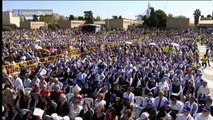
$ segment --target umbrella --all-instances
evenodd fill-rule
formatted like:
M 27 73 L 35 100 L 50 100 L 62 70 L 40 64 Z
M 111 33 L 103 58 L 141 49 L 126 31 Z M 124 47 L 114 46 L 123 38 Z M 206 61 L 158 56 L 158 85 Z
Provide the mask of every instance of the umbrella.
M 157 46 L 157 44 L 155 43 L 151 43 L 148 45 Z
M 178 47 L 179 47 L 179 44 L 175 43 L 171 43 L 171 45 Z
M 34 46 L 36 50 L 42 49 L 42 47 L 37 45 Z
M 40 42 L 42 41 L 38 39 L 36 40 L 34 41 L 36 42 Z
M 128 41 L 124 42 L 127 44 L 132 44 L 132 42 Z

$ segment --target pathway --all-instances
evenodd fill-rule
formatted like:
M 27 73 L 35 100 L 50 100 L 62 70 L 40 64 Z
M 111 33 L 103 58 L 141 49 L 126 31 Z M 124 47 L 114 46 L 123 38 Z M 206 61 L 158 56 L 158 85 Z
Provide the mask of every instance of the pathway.
M 210 66 L 206 67 L 206 69 L 204 71 L 204 77 L 205 79 L 208 83 L 208 85 L 211 91 L 211 96 L 213 96 L 213 61 L 210 61 L 210 65 L 212 66 L 208 67 Z M 207 46 L 202 45 L 198 45 L 198 47 L 200 59 L 201 61 L 201 59 L 205 53 L 207 48 L 205 47 Z

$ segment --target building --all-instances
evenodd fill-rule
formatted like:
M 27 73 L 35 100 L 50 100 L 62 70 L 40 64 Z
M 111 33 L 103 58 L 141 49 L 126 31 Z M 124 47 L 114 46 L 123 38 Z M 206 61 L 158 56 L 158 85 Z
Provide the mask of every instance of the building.
M 38 29 L 42 27 L 47 27 L 47 24 L 44 22 L 30 21 L 24 21 L 26 22 L 21 22 L 20 24 L 20 28 L 25 29 Z
M 143 21 L 138 20 L 126 19 L 107 19 L 106 18 L 105 23 L 106 28 L 111 29 L 120 29 L 127 30 L 129 26 L 143 24 Z
M 189 28 L 189 18 L 168 18 L 167 20 L 166 27 L 170 29 L 174 29 L 185 28 Z
M 105 22 L 106 28 L 111 29 L 111 30 L 114 29 L 120 29 L 127 30 L 129 25 L 131 25 L 131 20 L 127 19 L 106 19 Z
M 14 17 L 12 11 L 3 11 L 2 14 L 3 12 L 2 17 L 3 21 L 3 25 L 6 24 L 16 24 L 17 27 L 20 27 L 20 17 L 18 16 L 16 17 L 15 15 Z
M 107 22 L 103 21 L 94 21 L 94 24 L 98 25 L 105 26 L 105 23 Z
M 201 27 L 213 27 L 213 20 L 200 20 L 198 26 Z
M 62 20 L 58 21 L 58 24 L 63 28 L 77 28 L 84 24 L 86 22 L 83 20 Z

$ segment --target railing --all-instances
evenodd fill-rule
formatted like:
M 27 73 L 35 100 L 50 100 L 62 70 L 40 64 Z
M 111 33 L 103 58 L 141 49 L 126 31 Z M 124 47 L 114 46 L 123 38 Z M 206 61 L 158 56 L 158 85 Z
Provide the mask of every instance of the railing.
M 34 59 L 35 60 L 26 61 L 19 63 L 18 63 L 14 65 L 6 65 L 5 67 L 8 71 L 8 69 L 10 70 L 10 74 L 17 73 L 15 72 L 20 72 L 22 66 L 23 66 L 31 70 L 32 70 L 36 69 L 38 64 L 37 63 L 39 62 L 43 64 L 47 62 L 47 61 L 51 63 L 55 63 L 57 59 L 61 58 L 65 58 L 65 55 L 63 54 L 58 54 L 58 55 L 46 57 L 40 58 L 39 61 Z

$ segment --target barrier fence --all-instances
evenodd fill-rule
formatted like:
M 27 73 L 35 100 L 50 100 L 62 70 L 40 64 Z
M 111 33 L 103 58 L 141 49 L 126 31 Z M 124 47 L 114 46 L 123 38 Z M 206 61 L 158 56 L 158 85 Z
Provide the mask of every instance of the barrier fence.
M 18 72 L 20 72 L 22 66 L 23 66 L 31 70 L 33 70 L 37 68 L 38 62 L 43 64 L 47 62 L 47 61 L 51 63 L 55 63 L 57 59 L 62 58 L 62 59 L 66 57 L 65 56 L 64 54 L 58 54 L 58 55 L 46 57 L 40 58 L 39 61 L 35 59 L 34 60 L 26 61 L 19 63 L 18 63 L 14 65 L 5 65 L 4 67 L 6 68 L 7 72 L 9 72 L 11 74 Z
M 39 61 L 35 59 L 34 60 L 26 61 L 19 63 L 18 63 L 14 65 L 8 65 L 2 66 L 7 70 L 2 70 L 4 71 L 8 73 L 8 74 L 12 74 L 20 72 L 20 71 L 22 67 L 23 66 L 31 70 L 35 70 L 37 68 L 38 64 L 38 63 L 42 63 L 43 64 L 47 62 L 54 63 L 60 58 L 64 59 L 65 58 L 65 54 L 58 54 L 60 55 L 51 56 L 47 57 L 39 58 Z M 69 51 L 68 55 L 69 54 L 72 57 L 80 56 L 81 54 L 79 49 L 72 49 L 67 51 Z M 116 43 L 109 43 L 108 45 L 107 43 L 105 47 L 104 45 L 104 50 L 102 51 L 105 51 L 107 47 L 109 49 L 115 48 L 119 45 Z M 92 52 L 98 50 L 98 47 L 93 47 L 95 46 L 91 47 L 86 51 L 88 52 Z

